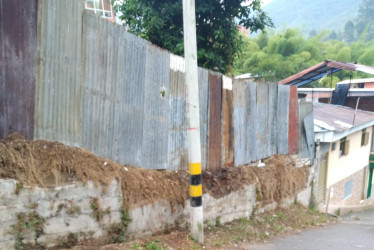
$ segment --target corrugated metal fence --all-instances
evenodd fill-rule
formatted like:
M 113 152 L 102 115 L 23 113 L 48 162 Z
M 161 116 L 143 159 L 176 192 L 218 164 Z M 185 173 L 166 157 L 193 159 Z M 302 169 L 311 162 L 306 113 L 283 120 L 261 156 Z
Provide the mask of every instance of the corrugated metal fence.
M 34 120 L 35 75 L 35 59 L 37 39 L 37 0 L 30 0 L 26 1 L 18 0 L 0 0 L 0 139 L 10 132 L 15 131 L 21 132 L 26 138 L 33 138 Z
M 188 167 L 187 140 L 187 127 L 184 67 L 184 59 L 154 46 L 148 42 L 125 31 L 125 27 L 112 24 L 91 13 L 85 12 L 82 1 L 39 0 L 36 66 L 35 121 L 32 125 L 22 122 L 23 126 L 34 128 L 34 138 L 60 141 L 69 145 L 83 147 L 101 156 L 110 158 L 121 163 L 147 168 L 176 170 Z M 298 136 L 297 96 L 293 95 L 290 87 L 267 83 L 234 82 L 220 74 L 199 68 L 199 90 L 202 162 L 202 166 L 209 169 L 244 164 L 276 154 L 286 154 L 297 152 Z
M 238 81 L 234 83 L 234 105 L 235 151 L 235 165 L 240 165 L 268 157 L 275 154 L 280 154 L 297 153 L 298 143 L 297 137 L 298 133 L 298 121 L 291 117 L 290 109 L 297 107 L 297 96 L 291 94 L 290 87 L 271 83 L 255 83 L 248 81 Z M 294 116 L 298 115 L 297 109 L 292 111 Z M 290 132 L 294 133 L 290 136 Z M 296 138 L 293 137 L 296 133 Z

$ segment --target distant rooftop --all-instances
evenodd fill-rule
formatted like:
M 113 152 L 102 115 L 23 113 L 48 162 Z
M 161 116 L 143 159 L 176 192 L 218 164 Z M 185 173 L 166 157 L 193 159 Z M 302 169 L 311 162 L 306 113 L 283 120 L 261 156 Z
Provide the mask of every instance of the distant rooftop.
M 350 79 L 339 82 L 336 84 L 348 84 L 353 83 L 351 84 L 364 83 L 369 83 L 374 82 L 374 78 L 364 78 L 362 79 L 351 79 L 350 81 Z
M 374 75 L 374 67 L 363 65 L 352 63 L 338 62 L 330 60 L 326 60 L 318 64 L 302 71 L 283 80 L 278 83 L 285 85 L 293 85 L 302 86 L 307 84 L 311 82 L 322 78 L 328 75 L 332 74 L 341 70 L 358 71 L 363 72 Z
M 342 132 L 350 129 L 367 123 L 374 122 L 374 112 L 370 112 L 357 109 L 355 119 L 354 118 L 355 113 L 355 109 L 343 106 L 319 103 L 314 103 L 314 119 L 323 122 L 320 124 L 316 123 L 320 127 L 326 130 L 333 130 L 337 132 Z
M 318 103 L 314 103 L 314 124 L 315 138 L 318 139 L 322 142 L 333 142 L 342 138 L 350 134 L 354 133 L 370 126 L 374 125 L 374 112 L 370 112 L 357 109 L 356 114 L 354 109 L 348 107 L 337 105 Z

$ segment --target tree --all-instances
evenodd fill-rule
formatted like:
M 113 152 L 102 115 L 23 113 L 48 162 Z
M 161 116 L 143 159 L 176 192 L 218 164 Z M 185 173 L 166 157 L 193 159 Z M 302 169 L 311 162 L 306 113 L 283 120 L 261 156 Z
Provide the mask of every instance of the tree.
M 196 1 L 197 44 L 198 50 L 198 59 L 199 65 L 211 69 L 222 72 L 228 72 L 233 62 L 234 58 L 240 53 L 243 45 L 241 37 L 237 28 L 238 24 L 250 29 L 251 33 L 259 30 L 263 30 L 268 26 L 273 26 L 272 21 L 261 8 L 260 0 L 256 0 L 252 1 L 248 4 L 246 0 L 206 0 L 204 1 Z M 123 13 L 120 17 L 128 25 L 129 31 L 144 38 L 161 47 L 167 49 L 176 54 L 183 55 L 183 31 L 182 0 L 123 0 L 115 3 L 114 8 L 117 13 Z
M 359 10 L 357 19 L 357 23 L 359 24 L 358 32 L 361 32 L 357 35 L 360 36 L 361 34 L 362 31 L 363 33 L 366 29 L 367 34 L 365 34 L 366 38 L 366 41 L 369 41 L 374 38 L 374 0 L 362 0 L 360 7 L 359 5 Z
M 355 37 L 355 26 L 353 22 L 352 21 L 348 21 L 345 25 L 344 30 L 344 41 L 348 43 L 350 43 L 354 41 Z
M 358 62 L 361 64 L 372 66 L 374 65 L 374 49 L 370 49 L 368 50 L 359 57 Z
M 359 7 L 359 11 L 357 20 L 359 21 L 357 22 L 373 22 L 374 12 L 374 0 L 362 0 L 362 2 Z
M 351 51 L 350 47 L 346 47 L 348 46 L 341 48 L 338 53 L 336 57 L 337 62 L 338 61 L 345 62 L 351 62 Z

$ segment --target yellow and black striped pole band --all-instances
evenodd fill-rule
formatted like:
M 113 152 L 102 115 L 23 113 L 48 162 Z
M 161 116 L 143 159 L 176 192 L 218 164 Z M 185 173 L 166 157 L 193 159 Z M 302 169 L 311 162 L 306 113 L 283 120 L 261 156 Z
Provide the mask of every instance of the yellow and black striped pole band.
M 190 203 L 192 207 L 197 207 L 202 206 L 202 188 L 201 167 L 201 163 L 191 163 L 189 164 L 190 182 L 189 190 L 190 198 Z

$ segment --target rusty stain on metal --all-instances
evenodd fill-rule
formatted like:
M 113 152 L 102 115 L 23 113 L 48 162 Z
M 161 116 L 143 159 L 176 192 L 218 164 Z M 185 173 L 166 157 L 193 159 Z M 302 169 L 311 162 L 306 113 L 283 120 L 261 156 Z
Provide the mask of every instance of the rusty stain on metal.
M 208 162 L 207 169 L 217 169 L 221 167 L 220 162 L 221 164 L 221 135 L 222 137 L 221 128 L 221 122 L 222 100 L 222 79 L 221 75 L 213 73 L 209 73 L 209 91 L 210 95 L 209 106 L 209 121 L 208 144 Z
M 289 113 L 289 131 L 288 135 L 289 143 L 289 154 L 294 154 L 298 152 L 298 138 L 299 132 L 298 125 L 299 127 L 298 120 L 298 101 L 297 90 L 297 86 L 291 86 L 290 91 Z
M 37 32 L 37 18 L 38 0 L 32 0 L 27 1 L 17 0 L 0 0 L 0 97 L 0 138 L 1 138 L 12 132 L 19 132 L 24 136 L 31 139 L 33 138 L 34 120 L 35 86 L 35 67 Z
M 222 166 L 225 167 L 230 166 L 234 166 L 234 117 L 233 92 L 232 90 L 224 89 L 223 88 L 222 97 L 222 153 Z

